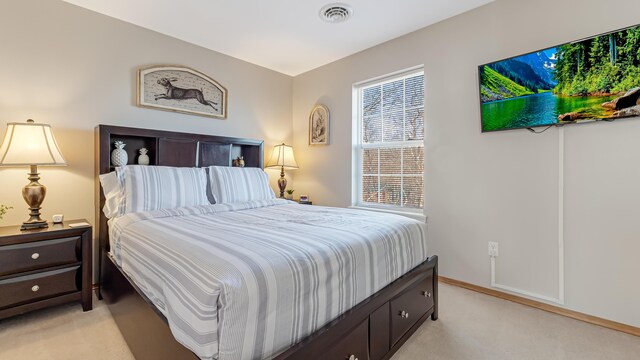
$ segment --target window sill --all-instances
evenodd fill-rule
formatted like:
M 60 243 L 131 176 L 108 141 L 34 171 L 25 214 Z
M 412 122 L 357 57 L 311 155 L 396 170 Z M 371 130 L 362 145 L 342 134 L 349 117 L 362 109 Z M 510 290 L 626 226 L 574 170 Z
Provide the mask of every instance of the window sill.
M 427 216 L 420 212 L 414 212 L 388 209 L 372 207 L 362 206 L 349 206 L 349 208 L 363 210 L 371 211 L 388 213 L 405 216 L 425 223 L 427 222 Z

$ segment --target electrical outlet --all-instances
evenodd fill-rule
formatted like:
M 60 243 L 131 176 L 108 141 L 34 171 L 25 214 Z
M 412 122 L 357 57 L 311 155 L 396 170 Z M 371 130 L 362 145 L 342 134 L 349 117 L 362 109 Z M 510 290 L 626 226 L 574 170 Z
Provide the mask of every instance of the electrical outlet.
M 498 257 L 499 255 L 499 246 L 498 242 L 488 242 L 488 255 L 491 257 Z

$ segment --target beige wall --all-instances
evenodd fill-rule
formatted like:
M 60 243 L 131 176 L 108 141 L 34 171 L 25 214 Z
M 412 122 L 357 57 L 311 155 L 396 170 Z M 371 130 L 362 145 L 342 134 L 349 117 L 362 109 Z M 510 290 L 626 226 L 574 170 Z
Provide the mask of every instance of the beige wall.
M 558 297 L 558 225 L 559 131 L 555 128 L 537 136 L 524 130 L 481 134 L 478 98 L 477 65 L 574 40 L 638 23 L 636 0 L 603 1 L 551 0 L 534 1 L 516 0 L 496 2 L 295 77 L 293 88 L 293 122 L 294 144 L 300 168 L 295 175 L 296 192 L 309 194 L 315 203 L 338 206 L 351 205 L 352 84 L 424 63 L 426 82 L 426 207 L 431 252 L 440 256 L 441 275 L 485 286 L 491 285 L 487 241 L 500 242 L 500 256 L 497 261 L 497 280 L 501 284 L 552 297 Z M 566 307 L 640 327 L 640 313 L 637 309 L 640 289 L 636 284 L 640 268 L 639 254 L 640 182 L 640 120 L 622 120 L 614 122 L 565 127 L 565 237 Z M 314 103 L 325 103 L 331 110 L 331 146 L 313 147 L 307 145 L 308 115 Z M 612 8 L 628 10 L 611 14 Z
M 24 121 L 28 118 L 51 124 L 67 163 L 68 167 L 40 167 L 42 181 L 48 190 L 42 212 L 48 220 L 54 213 L 63 213 L 67 219 L 85 218 L 94 224 L 94 159 L 93 130 L 98 123 L 253 138 L 265 140 L 265 155 L 269 156 L 272 144 L 291 139 L 292 82 L 291 77 L 208 50 L 59 1 L 4 1 L 0 13 L 0 84 L 0 124 L 4 133 L 7 122 Z M 228 119 L 220 120 L 135 107 L 136 69 L 154 64 L 178 64 L 188 66 L 209 75 L 225 86 L 229 90 Z M 28 212 L 19 191 L 27 182 L 27 168 L 0 168 L 0 203 L 14 206 L 0 225 L 18 224 L 25 220 Z

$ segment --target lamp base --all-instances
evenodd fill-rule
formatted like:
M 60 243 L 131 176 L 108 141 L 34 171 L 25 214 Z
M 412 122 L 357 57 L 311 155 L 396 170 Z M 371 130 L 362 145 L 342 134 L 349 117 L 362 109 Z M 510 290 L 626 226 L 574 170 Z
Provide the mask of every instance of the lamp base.
M 39 222 L 25 222 L 21 225 L 20 229 L 23 230 L 27 230 L 44 228 L 48 228 L 48 224 L 47 221 L 43 220 Z
M 21 230 L 25 230 L 43 228 L 47 228 L 48 226 L 47 222 L 40 217 L 41 213 L 40 212 L 41 206 L 46 194 L 46 187 L 37 182 L 40 178 L 37 172 L 37 166 L 31 164 L 29 176 L 30 183 L 25 186 L 22 191 L 23 198 L 29 206 L 30 212 L 30 218 L 21 225 Z
M 280 198 L 284 198 L 285 188 L 286 190 L 287 180 L 285 179 L 284 168 L 283 166 L 281 169 L 280 179 L 279 177 L 278 182 L 278 184 L 280 192 Z

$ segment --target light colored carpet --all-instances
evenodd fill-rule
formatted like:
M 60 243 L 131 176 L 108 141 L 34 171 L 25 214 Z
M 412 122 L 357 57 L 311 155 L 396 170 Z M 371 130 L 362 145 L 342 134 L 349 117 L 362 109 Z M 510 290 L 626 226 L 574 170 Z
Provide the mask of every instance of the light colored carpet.
M 440 319 L 435 322 L 428 320 L 392 359 L 397 360 L 424 359 L 431 360 L 445 359 L 450 360 L 466 359 L 480 360 L 571 359 L 590 360 L 640 359 L 640 338 L 599 327 L 448 285 L 440 285 Z M 128 360 L 133 358 L 108 311 L 103 303 L 94 300 L 94 311 L 83 313 L 79 305 L 68 305 L 0 321 L 0 360 L 50 360 L 65 359 Z
M 432 360 L 580 360 L 640 360 L 640 337 L 622 333 L 482 294 L 440 283 L 440 302 L 439 319 L 435 322 L 428 320 L 396 354 L 391 360 L 427 359 Z

